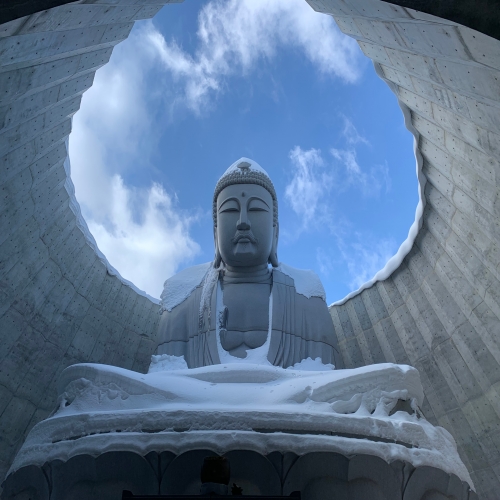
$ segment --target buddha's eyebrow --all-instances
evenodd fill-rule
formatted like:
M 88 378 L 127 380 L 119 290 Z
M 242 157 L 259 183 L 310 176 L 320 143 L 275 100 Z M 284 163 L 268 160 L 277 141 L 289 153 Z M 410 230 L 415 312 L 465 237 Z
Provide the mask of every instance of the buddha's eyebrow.
M 258 200 L 262 202 L 270 209 L 269 205 L 261 198 L 257 196 L 255 196 L 250 198 L 249 197 L 247 204 L 251 202 L 253 200 Z
M 239 208 L 240 206 L 240 204 L 238 198 L 234 197 L 230 197 L 221 202 L 221 203 L 218 209 L 219 211 L 223 206 L 224 204 L 230 201 L 236 201 L 238 205 Z

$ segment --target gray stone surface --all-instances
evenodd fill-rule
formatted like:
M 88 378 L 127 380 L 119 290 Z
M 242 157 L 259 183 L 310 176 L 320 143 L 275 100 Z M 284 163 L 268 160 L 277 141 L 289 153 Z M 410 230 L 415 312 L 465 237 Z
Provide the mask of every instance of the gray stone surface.
M 223 455 L 230 463 L 229 492 L 234 483 L 243 489 L 243 495 L 289 495 L 296 490 L 301 492 L 303 500 L 323 500 L 331 498 L 342 500 L 470 500 L 477 498 L 467 484 L 454 475 L 432 467 L 414 467 L 408 463 L 398 460 L 388 463 L 380 458 L 368 455 L 346 456 L 338 453 L 326 452 L 309 453 L 299 456 L 290 452 L 285 453 L 275 452 L 265 455 L 246 449 L 227 452 Z M 211 449 L 198 449 L 179 454 L 151 452 L 144 457 L 132 452 L 108 452 L 96 457 L 88 455 L 80 455 L 63 462 L 56 460 L 46 464 L 40 468 L 33 466 L 22 468 L 8 478 L 3 496 L 5 500 L 49 499 L 58 500 L 120 500 L 124 488 L 138 495 L 162 494 L 167 495 L 199 495 L 202 486 L 200 473 L 205 457 L 219 456 Z
M 46 470 L 50 471 L 51 500 L 86 500 L 102 498 L 107 500 L 120 499 L 122 490 L 126 490 L 147 495 L 158 494 L 158 481 L 157 472 L 152 464 L 145 457 L 129 452 L 107 452 L 96 458 L 86 455 L 82 455 L 74 457 L 65 462 L 57 460 L 46 466 Z
M 334 15 L 341 29 L 358 40 L 361 47 L 394 86 L 398 99 L 411 113 L 412 122 L 419 134 L 418 145 L 424 159 L 422 172 L 427 182 L 424 194 L 426 204 L 422 226 L 413 248 L 396 272 L 331 312 L 344 361 L 348 367 L 383 361 L 411 363 L 420 370 L 426 393 L 425 412 L 430 421 L 444 426 L 456 437 L 462 458 L 472 473 L 480 498 L 497 498 L 500 487 L 499 395 L 500 353 L 500 256 L 498 216 L 500 109 L 500 42 L 456 23 L 376 0 L 308 0 L 314 9 Z M 53 409 L 55 393 L 54 380 L 64 367 L 79 361 L 96 361 L 144 371 L 155 348 L 158 316 L 154 304 L 112 273 L 82 229 L 64 167 L 71 116 L 78 108 L 81 94 L 92 85 L 94 71 L 109 60 L 113 46 L 127 36 L 135 19 L 152 17 L 167 0 L 101 2 L 62 5 L 0 26 L 0 165 L 0 296 L 0 477 L 4 474 L 28 430 Z

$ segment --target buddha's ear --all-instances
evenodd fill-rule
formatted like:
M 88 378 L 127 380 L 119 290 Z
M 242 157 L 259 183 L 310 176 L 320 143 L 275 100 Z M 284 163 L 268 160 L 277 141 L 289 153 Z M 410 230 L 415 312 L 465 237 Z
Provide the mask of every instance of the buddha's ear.
M 273 268 L 277 268 L 279 265 L 278 257 L 277 252 L 278 243 L 279 231 L 279 227 L 278 223 L 275 224 L 273 228 L 273 240 L 271 252 L 268 261 L 273 267 Z
M 213 267 L 217 269 L 220 266 L 222 259 L 218 246 L 217 235 L 217 228 L 218 227 L 214 226 L 214 240 L 215 252 L 215 256 L 213 264 Z

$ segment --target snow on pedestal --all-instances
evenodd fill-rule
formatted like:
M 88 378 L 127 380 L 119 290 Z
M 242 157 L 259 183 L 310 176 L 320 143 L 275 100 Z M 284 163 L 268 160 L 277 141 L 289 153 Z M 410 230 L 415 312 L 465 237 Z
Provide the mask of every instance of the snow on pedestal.
M 432 426 L 423 416 L 419 408 L 424 400 L 418 370 L 405 365 L 381 364 L 349 370 L 332 370 L 332 365 L 320 367 L 317 360 L 309 360 L 288 369 L 244 363 L 217 365 L 187 370 L 182 358 L 171 356 L 156 356 L 147 375 L 111 366 L 92 364 L 78 364 L 65 369 L 59 380 L 59 408 L 52 416 L 34 427 L 16 458 L 8 474 L 30 465 L 40 466 L 54 460 L 66 461 L 76 455 L 97 455 L 110 451 L 130 451 L 144 456 L 151 451 L 170 451 L 178 455 L 188 450 L 209 449 L 220 454 L 233 450 L 251 450 L 264 454 L 289 451 L 301 455 L 318 451 L 342 453 L 347 456 L 362 454 L 377 456 L 388 462 L 400 459 L 416 467 L 429 466 L 445 471 L 472 485 L 469 473 L 458 456 L 454 440 L 445 429 Z

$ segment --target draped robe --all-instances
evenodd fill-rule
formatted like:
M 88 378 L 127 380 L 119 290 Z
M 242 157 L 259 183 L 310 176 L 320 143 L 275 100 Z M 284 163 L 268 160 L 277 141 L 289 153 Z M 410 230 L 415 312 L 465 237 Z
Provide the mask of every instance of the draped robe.
M 304 271 L 285 266 L 286 274 L 279 267 L 272 270 L 272 321 L 271 336 L 267 358 L 271 364 L 286 368 L 308 358 L 321 358 L 322 362 L 334 364 L 338 368 L 343 368 L 333 324 L 324 297 L 324 291 L 317 275 L 311 271 Z M 166 281 L 162 299 L 162 314 L 159 326 L 159 344 L 155 353 L 184 356 L 189 368 L 193 368 L 221 363 L 217 341 L 217 282 L 220 278 L 218 272 L 211 268 L 211 262 L 182 271 Z M 302 294 L 297 291 L 295 280 L 300 280 Z M 304 282 L 313 284 L 304 292 Z

